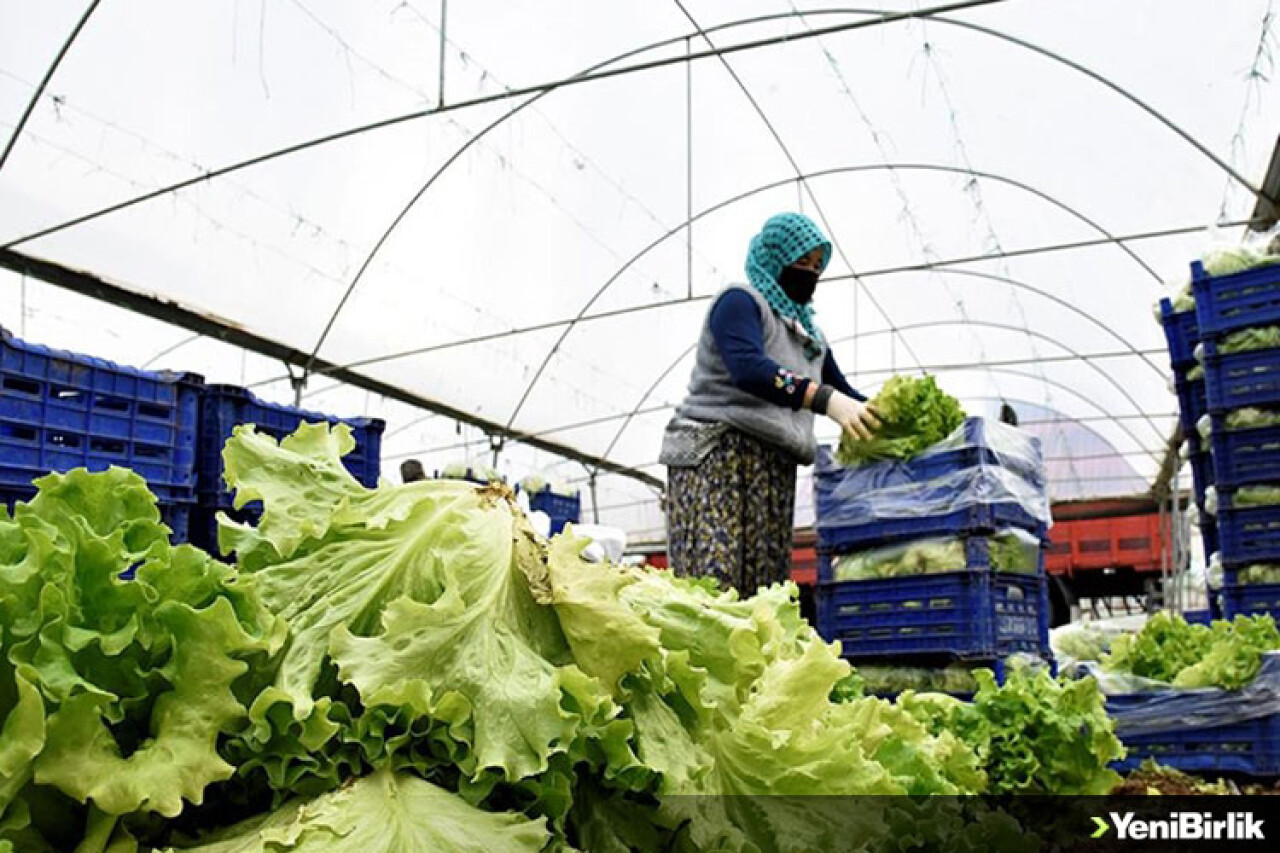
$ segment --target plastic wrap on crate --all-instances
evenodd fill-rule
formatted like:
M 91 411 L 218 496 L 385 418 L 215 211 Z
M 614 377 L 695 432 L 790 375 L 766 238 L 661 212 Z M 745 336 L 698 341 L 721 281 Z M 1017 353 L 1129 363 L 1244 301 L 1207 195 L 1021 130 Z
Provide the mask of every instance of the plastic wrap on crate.
M 926 480 L 903 482 L 885 470 L 882 476 L 868 475 L 863 469 L 838 466 L 827 448 L 819 448 L 814 479 L 817 512 L 815 525 L 820 534 L 825 530 L 874 524 L 885 520 L 914 519 L 946 515 L 977 506 L 1003 504 L 1014 504 L 1043 526 L 1051 524 L 1050 507 L 1045 488 L 1007 467 L 983 462 Z
M 936 573 L 963 570 L 975 562 L 972 551 L 975 544 L 983 550 L 980 561 L 998 570 L 1033 574 L 1041 569 L 1042 541 L 1030 532 L 1008 528 L 976 540 L 962 536 L 930 537 L 892 544 L 831 557 L 833 579 L 839 581 L 874 579 Z
M 884 489 L 930 481 L 979 464 L 995 465 L 1009 469 L 1036 483 L 1044 483 L 1043 458 L 1038 438 L 1024 431 L 998 421 L 971 416 L 945 438 L 908 460 L 882 460 L 849 467 L 839 466 L 829 452 L 826 458 L 832 465 L 818 472 L 837 473 L 850 490 Z
M 1095 678 L 1107 699 L 1108 712 L 1115 722 L 1117 734 L 1122 737 L 1180 730 L 1210 729 L 1242 723 L 1280 713 L 1280 652 L 1264 654 L 1258 674 L 1252 682 L 1239 690 L 1226 690 L 1214 688 L 1176 688 L 1164 683 L 1124 673 L 1110 672 L 1095 664 L 1084 664 L 1087 673 Z

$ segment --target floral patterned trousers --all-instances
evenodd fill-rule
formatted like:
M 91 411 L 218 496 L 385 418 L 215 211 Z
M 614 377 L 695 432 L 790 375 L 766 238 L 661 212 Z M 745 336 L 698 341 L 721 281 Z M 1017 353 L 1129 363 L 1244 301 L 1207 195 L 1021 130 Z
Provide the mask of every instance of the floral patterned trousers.
M 669 558 L 672 569 L 679 575 L 712 576 L 744 597 L 755 594 L 757 587 L 784 581 L 789 574 L 793 536 L 796 463 L 786 453 L 742 432 L 730 429 L 696 467 L 668 467 L 667 521 Z

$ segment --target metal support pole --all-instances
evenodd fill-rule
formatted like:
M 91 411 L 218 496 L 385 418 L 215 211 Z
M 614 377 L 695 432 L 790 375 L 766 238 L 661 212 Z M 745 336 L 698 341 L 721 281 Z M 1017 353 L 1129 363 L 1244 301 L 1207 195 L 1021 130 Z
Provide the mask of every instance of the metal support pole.
M 304 369 L 302 373 L 295 375 L 290 364 L 285 362 L 286 370 L 289 376 L 289 381 L 294 393 L 294 406 L 300 409 L 302 402 L 303 391 L 307 385 L 308 375 Z
M 692 83 L 692 61 L 687 61 L 686 66 L 686 202 L 687 278 L 688 298 L 693 299 L 693 225 L 694 221 L 693 206 L 693 106 Z M 686 56 L 692 55 L 691 39 L 686 39 Z
M 445 76 L 447 41 L 447 0 L 441 0 L 441 10 L 439 52 L 439 83 L 438 94 L 440 107 L 445 107 Z
M 599 503 L 597 489 L 597 471 L 593 469 L 590 473 L 589 481 L 592 503 L 592 513 L 593 523 L 600 524 Z
M 1161 592 L 1162 604 L 1168 585 L 1169 563 L 1169 538 L 1167 534 L 1171 527 L 1168 521 L 1168 508 L 1164 503 L 1160 502 L 1159 514 L 1162 527 L 1166 533 L 1161 542 Z
M 489 435 L 489 440 L 490 448 L 492 452 L 492 460 L 491 467 L 496 471 L 498 467 L 500 455 L 504 447 L 504 439 L 500 436 Z

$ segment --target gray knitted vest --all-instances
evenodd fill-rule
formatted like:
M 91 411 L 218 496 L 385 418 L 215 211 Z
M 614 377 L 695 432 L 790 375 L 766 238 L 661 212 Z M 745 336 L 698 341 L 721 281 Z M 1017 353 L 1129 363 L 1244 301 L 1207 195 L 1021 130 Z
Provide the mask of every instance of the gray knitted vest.
M 808 409 L 794 410 L 764 400 L 736 387 L 715 342 L 710 326 L 710 309 L 703 324 L 687 396 L 677 408 L 664 436 L 661 460 L 664 464 L 678 466 L 696 465 L 711 448 L 725 425 L 760 439 L 793 457 L 799 464 L 812 464 L 815 455 L 814 416 Z M 798 324 L 777 316 L 762 295 L 748 285 L 730 285 L 724 290 L 739 289 L 751 294 L 760 309 L 765 355 L 800 377 L 820 378 L 826 348 L 810 359 L 805 352 L 806 334 Z

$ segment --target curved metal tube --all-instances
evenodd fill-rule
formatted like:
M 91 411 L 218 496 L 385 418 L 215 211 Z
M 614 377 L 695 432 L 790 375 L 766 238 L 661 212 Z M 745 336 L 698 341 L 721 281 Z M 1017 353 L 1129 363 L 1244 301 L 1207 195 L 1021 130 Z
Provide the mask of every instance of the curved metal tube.
M 37 86 L 26 108 L 16 124 L 8 142 L 0 156 L 0 169 L 3 169 L 25 126 L 57 69 L 93 13 L 101 0 L 92 0 L 63 44 Z
M 556 352 L 577 324 L 591 308 L 633 264 L 662 243 L 682 232 L 684 228 L 710 214 L 758 194 L 790 184 L 792 178 L 763 185 L 706 208 L 687 221 L 657 238 L 624 263 L 592 296 L 569 323 L 548 352 L 531 378 L 505 425 L 510 429 Z M 841 174 L 890 170 L 956 173 L 981 177 L 1016 187 L 1047 201 L 1098 231 L 1109 239 L 1114 239 L 1113 235 L 1100 225 L 1065 203 L 1020 181 L 993 173 L 952 166 L 907 163 L 903 164 L 876 164 L 841 167 L 811 173 L 805 178 L 812 179 Z M 1154 276 L 1154 272 L 1127 250 L 1143 268 Z
M 1133 355 L 1140 358 L 1152 368 L 1163 381 L 1166 373 L 1152 361 L 1148 355 L 1136 349 L 1129 341 L 1092 315 L 1069 302 L 1041 289 L 1016 279 L 992 274 L 975 271 L 949 269 L 937 271 L 941 274 L 959 274 L 1006 283 L 1012 286 L 1021 288 L 1046 298 L 1097 326 L 1117 340 Z M 601 456 L 607 458 L 629 426 L 635 413 L 639 411 L 670 373 L 696 349 L 696 342 L 680 354 L 654 381 L 646 390 L 625 420 Z M 977 366 L 989 369 L 982 365 Z
M 902 331 L 950 327 L 960 325 L 968 325 L 1005 330 L 1019 334 L 1027 334 L 1055 345 L 1087 365 L 1101 376 L 1124 397 L 1151 427 L 1161 441 L 1165 440 L 1164 434 L 1123 385 L 1083 355 L 1054 337 L 1043 333 L 1012 325 L 980 320 L 938 320 L 898 327 Z M 847 336 L 831 341 L 831 345 L 852 341 L 857 338 L 866 338 L 886 334 L 888 330 L 874 330 L 854 336 Z M 983 365 L 975 365 L 974 369 L 983 369 Z

